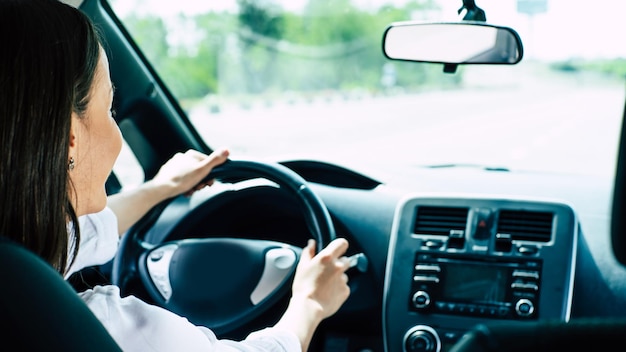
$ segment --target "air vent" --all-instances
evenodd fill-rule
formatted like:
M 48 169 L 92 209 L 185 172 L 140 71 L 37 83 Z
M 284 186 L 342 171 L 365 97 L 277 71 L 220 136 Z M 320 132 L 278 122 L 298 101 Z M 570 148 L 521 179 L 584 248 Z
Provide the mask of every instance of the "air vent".
M 436 207 L 418 207 L 416 216 L 416 220 L 414 229 L 414 233 L 417 234 L 443 235 L 448 236 L 451 230 L 456 230 L 465 231 L 468 214 L 468 208 Z
M 549 242 L 551 238 L 553 217 L 553 213 L 545 212 L 522 211 L 504 210 L 500 210 L 497 228 L 497 232 L 503 234 L 510 234 L 512 240 L 522 240 L 540 242 Z

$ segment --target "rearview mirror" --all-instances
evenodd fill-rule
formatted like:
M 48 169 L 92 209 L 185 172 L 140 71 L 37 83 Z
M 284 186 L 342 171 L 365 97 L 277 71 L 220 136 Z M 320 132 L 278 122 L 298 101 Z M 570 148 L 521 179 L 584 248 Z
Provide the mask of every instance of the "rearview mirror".
M 393 60 L 435 63 L 442 63 L 446 72 L 451 69 L 456 70 L 456 66 L 462 64 L 516 64 L 523 58 L 523 46 L 519 35 L 511 28 L 492 25 L 481 22 L 420 23 L 416 22 L 395 22 L 388 26 L 383 37 L 383 50 L 386 57 Z

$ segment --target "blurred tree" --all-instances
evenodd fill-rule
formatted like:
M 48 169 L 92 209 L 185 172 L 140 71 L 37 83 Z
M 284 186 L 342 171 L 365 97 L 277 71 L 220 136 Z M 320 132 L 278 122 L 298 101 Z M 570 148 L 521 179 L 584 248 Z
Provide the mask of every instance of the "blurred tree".
M 282 35 L 283 25 L 283 20 L 281 15 L 283 11 L 279 5 L 270 0 L 237 0 L 239 8 L 239 12 L 238 16 L 241 26 L 248 29 L 253 32 L 263 36 L 276 39 L 280 39 Z
M 381 50 L 382 35 L 387 25 L 396 21 L 410 20 L 417 12 L 435 9 L 432 0 L 411 0 L 400 6 L 390 4 L 379 7 L 359 7 L 354 0 L 308 0 L 301 9 L 285 12 L 278 0 L 237 0 L 238 12 L 210 12 L 187 17 L 180 15 L 176 21 L 148 15 L 140 17 L 132 14 L 123 19 L 133 37 L 174 94 L 181 100 L 199 99 L 209 94 L 269 94 L 295 92 L 316 94 L 327 91 L 363 90 L 373 92 L 384 88 L 381 78 L 384 74 L 383 67 L 392 63 L 396 74 L 395 87 L 425 86 L 431 82 L 456 82 L 441 76 L 441 67 L 437 65 L 391 62 L 385 58 Z M 180 32 L 177 41 L 174 34 Z
M 241 66 L 248 78 L 244 83 L 249 93 L 260 93 L 267 90 L 271 83 L 272 77 L 276 76 L 277 65 L 276 60 L 277 52 L 271 48 L 267 48 L 259 47 L 263 41 L 270 39 L 278 40 L 282 38 L 283 30 L 283 19 L 282 15 L 283 11 L 279 5 L 270 0 L 237 0 L 239 7 L 239 12 L 238 16 L 240 27 L 239 35 L 243 45 L 243 52 L 244 60 L 241 61 Z
M 167 29 L 164 22 L 161 18 L 153 16 L 144 16 L 140 17 L 131 13 L 128 17 L 124 18 L 124 24 L 131 36 L 140 47 L 150 62 L 156 67 L 160 67 L 163 60 L 167 60 L 169 46 L 166 39 L 167 33 Z

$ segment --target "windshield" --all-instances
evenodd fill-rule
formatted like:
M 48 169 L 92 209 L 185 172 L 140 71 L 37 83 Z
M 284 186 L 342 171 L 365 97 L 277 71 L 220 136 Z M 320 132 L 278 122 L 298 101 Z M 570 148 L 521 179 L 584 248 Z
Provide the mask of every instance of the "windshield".
M 579 1 L 565 0 L 477 0 L 476 4 L 485 11 L 487 22 L 515 28 L 524 43 L 524 58 L 518 65 L 461 66 L 455 74 L 444 73 L 442 65 L 393 61 L 384 57 L 381 45 L 384 28 L 393 21 L 458 21 L 462 1 L 442 0 L 403 1 L 399 0 L 271 0 L 205 1 L 111 0 L 112 7 L 178 101 L 207 144 L 213 148 L 228 146 L 234 158 L 289 160 L 310 159 L 336 163 L 363 170 L 450 165 L 470 165 L 516 170 L 613 176 L 625 94 L 626 56 L 626 21 L 622 20 L 626 5 L 614 0 Z

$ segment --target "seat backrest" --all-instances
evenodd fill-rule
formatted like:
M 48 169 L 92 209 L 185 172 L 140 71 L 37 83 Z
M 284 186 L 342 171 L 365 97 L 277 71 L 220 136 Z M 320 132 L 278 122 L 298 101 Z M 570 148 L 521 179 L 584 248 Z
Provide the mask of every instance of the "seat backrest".
M 76 293 L 74 289 L 51 266 L 29 250 L 5 238 L 0 237 L 0 340 L 3 346 L 14 346 L 15 350 L 38 351 L 122 351 L 100 322 Z

